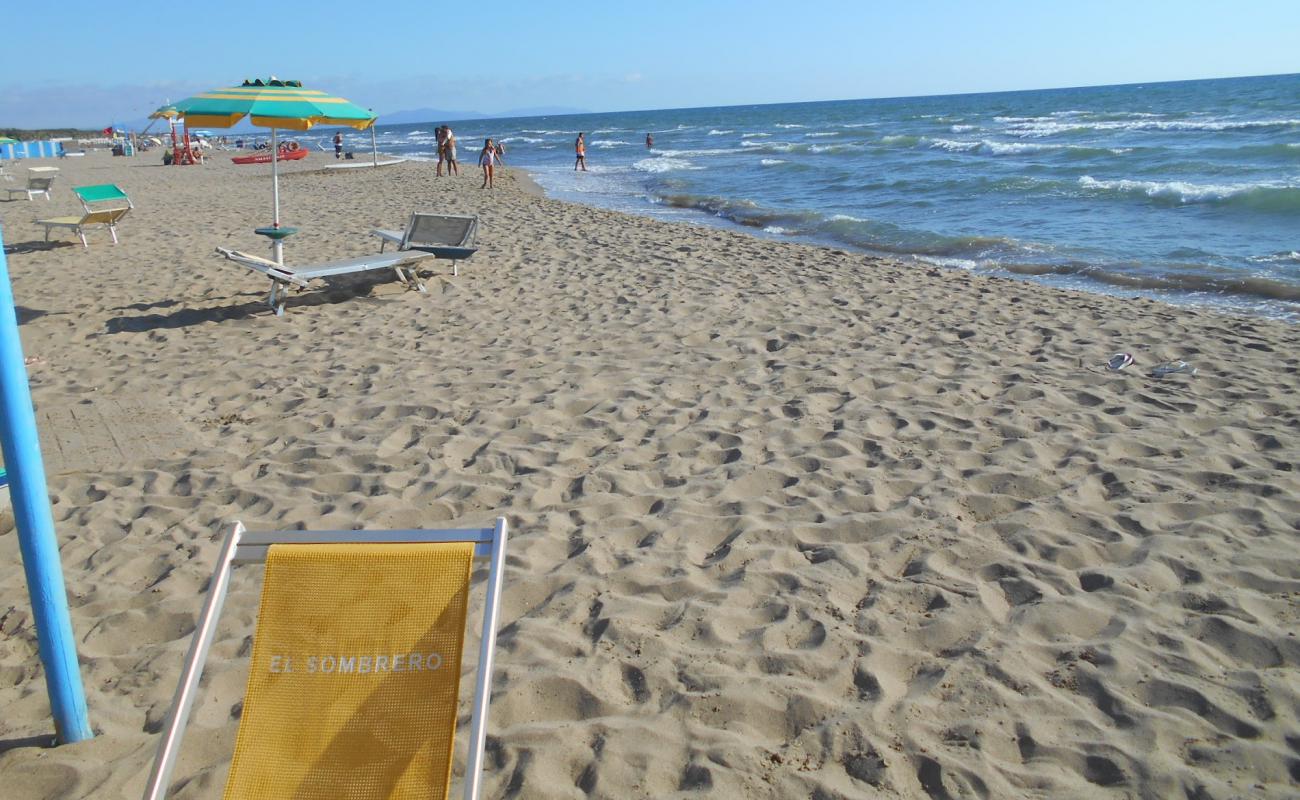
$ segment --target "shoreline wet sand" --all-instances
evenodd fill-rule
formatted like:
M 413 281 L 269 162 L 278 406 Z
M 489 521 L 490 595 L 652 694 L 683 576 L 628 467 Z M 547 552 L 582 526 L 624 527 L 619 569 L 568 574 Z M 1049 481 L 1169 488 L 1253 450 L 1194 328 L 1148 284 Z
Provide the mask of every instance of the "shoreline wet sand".
M 253 228 L 270 222 L 269 167 L 235 167 L 219 154 L 207 166 L 168 168 L 98 153 L 63 162 L 54 201 L 0 203 L 9 263 L 31 377 L 95 741 L 49 750 L 34 745 L 51 727 L 11 517 L 2 517 L 0 647 L 0 771 L 15 798 L 138 797 L 225 526 L 238 518 L 252 529 L 479 526 L 504 513 L 512 526 L 484 789 L 487 797 L 1289 796 L 1296 778 L 1300 484 L 1296 472 L 1300 329 L 1280 322 L 1060 290 L 568 204 L 526 192 L 510 166 L 488 193 L 476 168 L 435 180 L 431 163 L 321 173 L 317 155 L 285 168 L 281 217 L 303 230 L 284 247 L 289 265 L 374 252 L 370 228 L 399 228 L 412 210 L 480 214 L 479 253 L 453 278 L 447 261 L 432 262 L 428 295 L 407 292 L 385 275 L 295 297 L 279 320 L 262 306 L 267 280 L 212 254 L 216 245 L 266 253 Z M 237 575 L 176 774 L 178 798 L 218 796 L 232 748 L 259 582 Z M 105 231 L 47 249 L 34 219 L 77 211 L 69 186 L 118 182 L 136 202 L 113 247 Z M 1150 366 L 1175 357 L 1196 364 L 1199 374 L 1150 378 Z M 1118 373 L 1103 366 L 1115 351 L 1133 351 L 1138 362 Z

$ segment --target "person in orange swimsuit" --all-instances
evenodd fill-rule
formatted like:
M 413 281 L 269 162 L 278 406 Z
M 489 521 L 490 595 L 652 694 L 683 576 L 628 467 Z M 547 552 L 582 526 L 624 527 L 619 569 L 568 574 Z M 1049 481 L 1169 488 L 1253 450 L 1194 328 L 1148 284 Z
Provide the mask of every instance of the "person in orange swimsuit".
M 575 147 L 576 157 L 574 170 L 577 171 L 580 167 L 583 171 L 587 171 L 585 164 L 585 148 L 584 133 L 580 132 L 575 142 Z

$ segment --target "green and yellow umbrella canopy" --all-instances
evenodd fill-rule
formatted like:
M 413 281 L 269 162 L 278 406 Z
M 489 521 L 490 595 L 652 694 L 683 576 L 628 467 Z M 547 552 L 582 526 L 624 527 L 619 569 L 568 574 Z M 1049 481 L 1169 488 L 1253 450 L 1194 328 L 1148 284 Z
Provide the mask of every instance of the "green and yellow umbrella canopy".
M 331 96 L 321 91 L 304 89 L 299 81 L 284 81 L 273 79 L 246 81 L 240 86 L 210 91 L 177 103 L 176 108 L 190 126 L 230 128 L 247 115 L 253 124 L 261 127 L 306 131 L 319 124 L 345 126 L 363 130 L 373 125 L 377 119 L 373 113 L 344 99 Z
M 175 119 L 181 115 L 175 105 L 168 104 L 160 107 L 149 115 L 149 119 Z

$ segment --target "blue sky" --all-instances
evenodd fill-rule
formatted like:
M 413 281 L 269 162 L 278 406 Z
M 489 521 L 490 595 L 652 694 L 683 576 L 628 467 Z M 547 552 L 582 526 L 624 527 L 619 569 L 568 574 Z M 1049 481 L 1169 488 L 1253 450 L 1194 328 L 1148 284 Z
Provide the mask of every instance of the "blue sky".
M 1198 0 L 1096 0 L 1058 3 L 1047 0 L 916 0 L 912 2 L 719 0 L 582 3 L 502 0 L 477 4 L 402 0 L 352 2 L 251 3 L 241 12 L 238 3 L 112 3 L 63 0 L 44 9 L 36 2 L 14 2 L 1 14 L 7 34 L 0 88 L 0 127 L 96 126 L 143 117 L 159 104 L 251 77 L 275 75 L 334 93 L 381 113 L 421 107 L 492 112 L 541 105 L 604 111 L 955 93 L 1300 72 L 1300 1 L 1248 0 L 1233 3 Z M 184 8 L 185 23 L 173 27 L 172 10 Z M 293 11 L 275 23 L 275 5 Z

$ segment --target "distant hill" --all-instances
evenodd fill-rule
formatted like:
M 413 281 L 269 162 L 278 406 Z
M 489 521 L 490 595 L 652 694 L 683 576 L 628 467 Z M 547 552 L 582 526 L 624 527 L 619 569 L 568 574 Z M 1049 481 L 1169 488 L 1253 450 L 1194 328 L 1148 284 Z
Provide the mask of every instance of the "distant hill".
M 35 141 L 58 138 L 87 138 L 101 135 L 101 131 L 71 128 L 28 129 L 10 128 L 0 128 L 0 136 L 12 138 L 22 141 Z
M 428 122 L 433 123 L 468 120 L 576 114 L 591 113 L 583 109 L 562 107 L 544 106 L 514 109 L 493 113 L 487 113 L 476 111 L 435 109 L 429 108 L 402 110 L 379 115 L 379 124 L 384 125 Z

